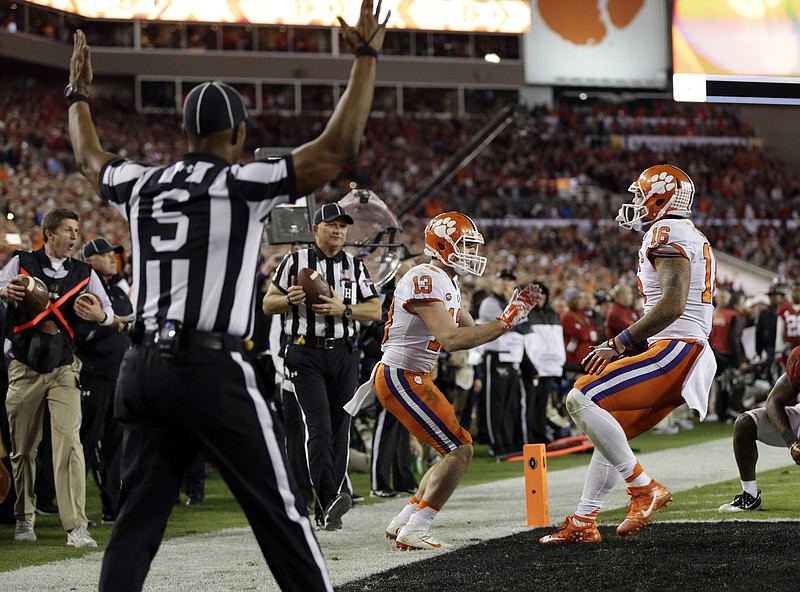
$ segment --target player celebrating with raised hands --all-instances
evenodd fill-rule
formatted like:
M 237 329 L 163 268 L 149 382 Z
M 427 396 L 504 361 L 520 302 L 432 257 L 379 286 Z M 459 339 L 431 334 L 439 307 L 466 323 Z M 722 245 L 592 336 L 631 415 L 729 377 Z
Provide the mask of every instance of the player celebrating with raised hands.
M 487 259 L 479 254 L 479 248 L 485 241 L 468 215 L 448 211 L 433 218 L 425 229 L 425 254 L 431 256 L 431 262 L 414 267 L 404 275 L 397 285 L 386 325 L 382 346 L 383 355 L 369 382 L 362 385 L 346 408 L 353 415 L 372 389 L 386 409 L 398 418 L 413 435 L 436 449 L 444 458 L 425 473 L 416 492 L 398 515 L 392 519 L 386 531 L 387 538 L 396 539 L 397 547 L 404 550 L 439 548 L 442 544 L 431 531 L 432 522 L 461 480 L 473 455 L 472 441 L 469 431 L 459 424 L 452 405 L 434 383 L 431 374 L 441 349 L 451 352 L 473 348 L 497 338 L 513 326 L 524 320 L 541 295 L 538 286 L 529 285 L 514 293 L 500 318 L 477 325 L 468 311 L 462 309 L 458 276 L 466 274 L 483 275 Z
M 626 481 L 631 499 L 626 518 L 616 529 L 617 535 L 626 536 L 643 528 L 658 510 L 671 501 L 672 495 L 665 487 L 648 476 L 634 455 L 628 441 L 653 427 L 674 409 L 685 402 L 703 418 L 707 411 L 709 391 L 716 367 L 714 356 L 707 342 L 713 313 L 712 299 L 715 287 L 716 261 L 708 241 L 695 227 L 690 218 L 695 186 L 685 172 L 671 165 L 659 165 L 647 168 L 629 188 L 634 195 L 632 203 L 623 205 L 616 219 L 624 229 L 646 230 L 638 256 L 637 278 L 644 301 L 644 316 L 584 358 L 583 363 L 588 374 L 577 381 L 567 397 L 567 408 L 576 425 L 590 438 L 595 447 L 582 495 L 576 511 L 559 531 L 540 539 L 541 544 L 592 543 L 602 540 L 595 520 L 605 499 L 620 478 Z M 647 340 L 649 347 L 645 353 L 620 358 L 635 343 Z

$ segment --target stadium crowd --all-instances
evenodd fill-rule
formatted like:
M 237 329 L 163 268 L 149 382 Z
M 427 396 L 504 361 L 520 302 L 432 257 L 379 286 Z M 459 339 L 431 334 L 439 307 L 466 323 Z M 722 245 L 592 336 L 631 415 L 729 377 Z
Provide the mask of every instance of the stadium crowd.
M 494 226 L 486 237 L 501 244 L 505 263 L 517 265 L 524 279 L 548 269 L 548 284 L 565 290 L 574 282 L 607 290 L 617 282 L 622 257 L 633 252 L 635 241 L 621 241 L 611 222 L 629 182 L 650 162 L 680 160 L 697 184 L 695 220 L 717 249 L 788 276 L 800 276 L 800 239 L 794 230 L 800 210 L 800 179 L 755 139 L 751 128 L 730 108 L 679 105 L 652 101 L 631 104 L 581 103 L 552 109 L 538 108 L 520 111 L 515 122 L 412 215 L 428 218 L 445 209 L 463 210 L 479 220 L 556 220 L 534 233 L 519 233 L 515 227 Z M 92 197 L 89 186 L 76 173 L 66 131 L 66 115 L 60 89 L 31 78 L 3 77 L 0 98 L 0 204 L 2 230 L 20 235 L 20 244 L 36 246 L 40 237 L 39 224 L 46 208 L 65 205 L 78 208 L 86 237 L 105 236 L 117 244 L 127 244 L 125 224 L 118 215 Z M 358 159 L 317 196 L 318 201 L 333 201 L 348 191 L 351 183 L 374 190 L 394 209 L 402 208 L 407 199 L 426 184 L 489 121 L 489 116 L 445 117 L 389 114 L 372 118 Z M 166 163 L 181 154 L 181 138 L 177 113 L 140 114 L 127 112 L 105 99 L 92 105 L 102 123 L 101 137 L 110 139 L 109 149 L 135 159 Z M 249 146 L 291 146 L 319 132 L 323 116 L 261 114 Z M 654 135 L 671 140 L 654 148 L 626 149 L 625 141 Z M 413 241 L 419 222 L 412 216 L 406 219 L 408 241 Z M 722 143 L 694 146 L 680 141 L 706 137 Z M 0 264 L 10 255 L 8 241 L 4 242 Z M 576 260 L 584 268 L 574 274 Z

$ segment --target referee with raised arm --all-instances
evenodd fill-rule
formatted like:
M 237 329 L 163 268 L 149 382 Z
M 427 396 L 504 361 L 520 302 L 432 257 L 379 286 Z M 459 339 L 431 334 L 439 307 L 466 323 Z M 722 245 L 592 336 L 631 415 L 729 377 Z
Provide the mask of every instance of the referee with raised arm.
M 263 312 L 268 315 L 283 313 L 283 334 L 288 338 L 284 362 L 302 415 L 296 425 L 287 418 L 286 429 L 289 460 L 296 471 L 306 465 L 316 495 L 316 520 L 318 527 L 337 531 L 342 525 L 342 515 L 352 507 L 352 501 L 347 482 L 351 417 L 343 408 L 353 395 L 359 383 L 360 353 L 355 344 L 355 320 L 376 321 L 381 320 L 382 310 L 378 294 L 362 261 L 343 251 L 348 228 L 354 221 L 339 204 L 329 203 L 317 209 L 313 222 L 315 244 L 305 249 L 287 254 L 280 263 L 262 304 Z M 295 282 L 302 267 L 317 270 L 334 290 L 321 304 L 307 304 L 304 289 Z M 303 440 L 298 442 L 297 434 L 303 434 Z
M 70 134 L 78 167 L 103 198 L 129 219 L 136 291 L 134 345 L 124 356 L 115 401 L 115 416 L 123 423 L 122 484 L 119 513 L 103 561 L 99 586 L 100 591 L 141 590 L 160 542 L 186 469 L 197 451 L 215 464 L 242 507 L 279 586 L 285 590 L 332 590 L 325 563 L 308 518 L 297 511 L 294 484 L 287 470 L 281 432 L 272 403 L 266 401 L 254 367 L 242 348 L 242 339 L 251 333 L 255 311 L 255 284 L 263 224 L 273 207 L 314 191 L 330 180 L 357 154 L 373 98 L 378 50 L 382 47 L 386 21 L 379 22 L 380 4 L 374 13 L 371 0 L 363 0 L 357 24 L 352 28 L 340 18 L 342 36 L 355 50 L 356 57 L 346 89 L 321 135 L 282 158 L 239 165 L 245 139 L 247 112 L 242 98 L 232 87 L 218 82 L 206 82 L 189 91 L 183 108 L 183 124 L 189 152 L 173 164 L 158 166 L 129 162 L 102 150 L 90 113 L 88 85 L 93 81 L 90 54 L 83 32 L 76 32 L 67 91 Z

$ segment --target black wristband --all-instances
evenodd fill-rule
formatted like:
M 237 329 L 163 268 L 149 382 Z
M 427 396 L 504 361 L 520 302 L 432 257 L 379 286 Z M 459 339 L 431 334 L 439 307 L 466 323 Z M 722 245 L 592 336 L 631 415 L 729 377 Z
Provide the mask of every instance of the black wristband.
M 286 301 L 289 306 L 294 306 L 291 300 L 290 299 L 289 295 L 286 295 Z
M 87 86 L 80 84 L 68 84 L 64 90 L 64 94 L 69 107 L 76 102 L 81 101 L 88 101 L 90 94 Z
M 89 96 L 87 95 L 83 95 L 77 94 L 79 95 L 74 95 L 67 98 L 68 107 L 73 105 L 74 103 L 83 101 L 88 102 L 89 100 Z
M 798 441 L 797 435 L 795 433 L 792 429 L 787 429 L 782 433 L 782 437 L 788 447 L 792 447 L 794 443 Z
M 366 43 L 358 47 L 354 52 L 355 57 L 369 56 L 373 57 L 377 60 L 379 53 L 373 47 Z

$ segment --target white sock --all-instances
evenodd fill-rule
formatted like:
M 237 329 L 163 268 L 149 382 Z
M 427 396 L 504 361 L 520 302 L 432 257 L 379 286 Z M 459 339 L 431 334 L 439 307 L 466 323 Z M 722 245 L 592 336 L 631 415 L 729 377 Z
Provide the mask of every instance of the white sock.
M 412 526 L 416 525 L 426 527 L 424 528 L 429 529 L 434 519 L 438 513 L 438 511 L 429 506 L 422 508 L 418 508 L 416 512 L 410 517 L 407 523 L 408 526 Z
M 755 480 L 751 481 L 741 481 L 743 491 L 754 497 L 758 496 L 757 482 Z
M 652 478 L 638 465 L 641 470 L 639 474 L 635 478 L 628 480 L 626 479 L 628 485 L 631 486 L 640 487 L 648 485 L 652 482 Z
M 592 455 L 581 498 L 576 510 L 575 515 L 583 519 L 596 516 L 609 493 L 620 480 L 620 476 L 616 468 L 605 459 L 599 451 L 595 450 Z
M 418 507 L 419 503 L 407 503 L 400 512 L 397 517 L 406 521 L 415 513 Z

